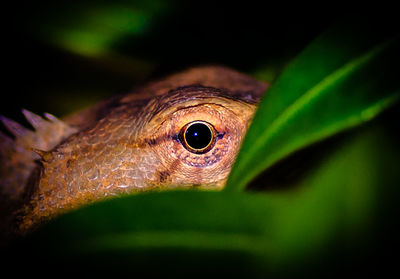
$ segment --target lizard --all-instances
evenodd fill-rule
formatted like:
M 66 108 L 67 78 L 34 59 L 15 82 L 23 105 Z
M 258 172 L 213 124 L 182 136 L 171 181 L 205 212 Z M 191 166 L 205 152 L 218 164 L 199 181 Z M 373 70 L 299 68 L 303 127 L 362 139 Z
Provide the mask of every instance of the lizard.
M 13 137 L 0 132 L 0 183 L 0 196 L 17 205 L 12 217 L 14 229 L 22 234 L 29 232 L 59 215 L 85 205 L 119 195 L 167 189 L 188 189 L 193 188 L 219 190 L 223 188 L 260 99 L 269 85 L 235 70 L 221 66 L 197 66 L 138 87 L 128 93 L 111 97 L 88 108 L 60 119 L 46 113 L 44 118 L 27 110 L 22 111 L 34 129 L 29 129 L 1 115 L 0 120 Z

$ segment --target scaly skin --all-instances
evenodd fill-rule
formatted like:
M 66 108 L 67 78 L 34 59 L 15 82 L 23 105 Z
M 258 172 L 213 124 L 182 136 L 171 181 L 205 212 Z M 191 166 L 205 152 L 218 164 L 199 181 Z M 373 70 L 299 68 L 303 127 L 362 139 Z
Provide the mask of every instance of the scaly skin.
M 65 122 L 78 131 L 51 150 L 41 153 L 42 161 L 37 177 L 27 188 L 29 200 L 20 213 L 19 230 L 24 233 L 39 224 L 69 210 L 92 202 L 124 193 L 132 193 L 151 190 L 198 187 L 204 189 L 221 189 L 224 185 L 261 95 L 267 88 L 266 84 L 256 81 L 249 77 L 226 68 L 218 67 L 203 67 L 192 69 L 137 89 L 131 94 L 119 96 L 65 119 Z M 195 120 L 205 121 L 212 124 L 219 136 L 211 150 L 203 154 L 192 153 L 184 147 L 178 135 L 183 126 Z

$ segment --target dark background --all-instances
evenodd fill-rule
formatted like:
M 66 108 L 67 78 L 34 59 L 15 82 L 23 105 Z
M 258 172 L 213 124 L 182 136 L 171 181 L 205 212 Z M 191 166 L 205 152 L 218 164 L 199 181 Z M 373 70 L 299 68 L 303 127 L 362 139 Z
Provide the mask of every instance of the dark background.
M 139 34 L 127 34 L 117 39 L 109 49 L 122 56 L 118 59 L 101 57 L 90 57 L 71 52 L 51 42 L 51 35 L 47 30 L 51 27 L 62 29 L 70 26 L 79 29 L 81 23 L 74 16 L 82 11 L 88 12 L 94 6 L 106 3 L 144 10 L 150 9 L 146 3 L 151 1 L 82 1 L 78 2 L 64 1 L 32 1 L 28 3 L 21 2 L 10 4 L 3 8 L 2 26 L 3 40 L 3 85 L 0 114 L 24 122 L 20 109 L 24 108 L 39 114 L 46 112 L 61 116 L 79 108 L 84 107 L 113 94 L 129 91 L 132 86 L 170 73 L 201 64 L 218 64 L 228 66 L 271 82 L 294 56 L 324 29 L 344 16 L 364 13 L 356 6 L 325 3 L 308 5 L 304 2 L 295 5 L 283 3 L 279 5 L 273 2 L 261 1 L 254 3 L 245 1 L 224 3 L 215 1 L 166 1 L 163 7 L 150 20 L 149 28 Z M 267 69 L 267 75 L 256 75 L 259 69 Z
M 62 0 L 51 3 L 44 1 L 38 1 L 10 3 L 2 8 L 2 80 L 0 108 L 0 114 L 11 118 L 27 125 L 21 113 L 21 109 L 25 108 L 39 114 L 46 112 L 61 116 L 112 95 L 128 91 L 135 85 L 193 66 L 204 64 L 218 64 L 231 67 L 272 83 L 288 62 L 327 27 L 344 17 L 368 16 L 378 27 L 370 32 L 385 32 L 379 29 L 380 17 L 396 17 L 396 9 L 389 7 L 367 7 L 356 4 L 336 2 L 323 2 L 319 4 L 293 3 L 278 3 L 260 0 L 257 4 L 247 1 L 225 3 L 213 1 L 167 1 L 162 10 L 151 17 L 149 28 L 138 34 L 124 34 L 109 47 L 109 51 L 120 56 L 88 56 L 69 51 L 51 41 L 52 34 L 47 32 L 49 26 L 61 31 L 70 26 L 79 29 L 79 22 L 74 15 L 81 11 L 89 11 L 92 7 L 108 1 L 82 1 L 78 3 Z M 120 1 L 107 2 L 133 8 L 139 7 L 145 11 L 148 7 L 143 3 L 152 1 Z M 387 242 L 393 243 L 388 237 L 379 252 L 388 256 Z

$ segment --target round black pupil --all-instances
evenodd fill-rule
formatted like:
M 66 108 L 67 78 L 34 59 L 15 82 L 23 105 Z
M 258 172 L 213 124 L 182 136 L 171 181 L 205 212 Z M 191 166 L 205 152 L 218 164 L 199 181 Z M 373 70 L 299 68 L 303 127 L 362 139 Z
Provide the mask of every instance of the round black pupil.
M 196 149 L 202 149 L 207 147 L 210 143 L 212 139 L 212 135 L 210 130 L 208 126 L 204 124 L 200 123 L 195 123 L 188 127 L 185 133 L 185 136 L 186 142 L 191 148 Z

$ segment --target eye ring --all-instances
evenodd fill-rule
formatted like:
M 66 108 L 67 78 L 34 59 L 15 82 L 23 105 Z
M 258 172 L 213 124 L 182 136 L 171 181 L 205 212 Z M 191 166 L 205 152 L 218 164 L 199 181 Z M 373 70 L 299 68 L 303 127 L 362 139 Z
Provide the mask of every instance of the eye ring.
M 205 121 L 196 120 L 188 123 L 181 129 L 178 136 L 180 141 L 185 148 L 189 151 L 196 154 L 202 154 L 206 153 L 212 149 L 216 141 L 216 130 L 213 125 Z

